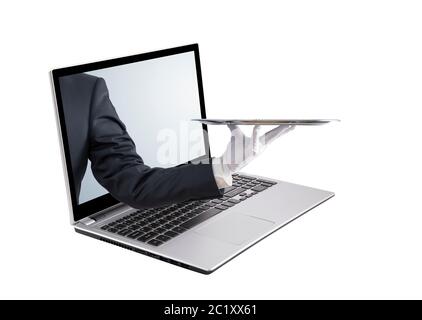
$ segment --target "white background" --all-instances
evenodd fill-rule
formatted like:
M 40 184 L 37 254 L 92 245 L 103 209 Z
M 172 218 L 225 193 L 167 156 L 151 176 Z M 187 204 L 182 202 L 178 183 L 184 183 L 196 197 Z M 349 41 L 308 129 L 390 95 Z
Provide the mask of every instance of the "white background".
M 57 1 L 17 1 L 0 4 L 1 60 L 1 159 L 0 298 L 305 298 L 422 298 L 421 163 L 420 139 L 422 135 L 420 113 L 422 101 L 422 8 L 419 1 L 367 1 L 153 1 L 120 1 L 115 6 L 105 1 L 73 1 L 66 5 Z M 69 225 L 67 201 L 48 71 L 55 68 L 186 44 L 200 43 L 207 110 L 210 117 L 333 117 L 342 119 L 341 124 L 315 128 L 299 128 L 276 142 L 245 171 L 335 191 L 335 197 L 252 248 L 210 276 L 201 275 L 76 234 Z M 226 144 L 228 131 L 214 129 L 211 133 L 212 150 L 218 153 Z

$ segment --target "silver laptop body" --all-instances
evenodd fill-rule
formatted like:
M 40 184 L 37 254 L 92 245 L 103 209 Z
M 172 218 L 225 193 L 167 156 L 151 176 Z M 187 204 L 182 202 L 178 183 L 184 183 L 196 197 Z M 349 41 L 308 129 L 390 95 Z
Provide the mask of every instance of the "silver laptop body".
M 72 189 L 69 184 L 69 160 L 64 147 L 66 143 L 62 134 L 64 129 L 63 120 L 60 116 L 60 106 L 56 99 L 58 126 L 62 144 L 62 152 L 68 191 L 71 215 L 71 223 L 76 232 L 123 247 L 200 273 L 209 274 L 267 236 L 335 195 L 331 192 L 254 175 L 240 174 L 234 177 L 234 186 L 228 189 L 222 198 L 201 200 L 185 203 L 174 209 L 177 211 L 180 207 L 193 208 L 184 210 L 184 216 L 178 220 L 184 230 L 157 246 L 109 230 L 125 221 L 139 219 L 148 224 L 143 217 L 148 215 L 148 209 L 138 210 L 116 201 L 104 206 L 104 201 L 97 207 L 93 204 L 83 217 L 75 215 L 79 205 L 73 202 Z M 124 64 L 126 59 L 130 61 L 165 57 L 187 52 L 195 52 L 198 81 L 200 81 L 199 51 L 196 44 L 170 49 L 113 60 L 117 64 Z M 66 70 L 66 73 L 72 72 L 73 67 L 52 71 L 53 90 L 57 96 L 58 78 L 62 75 L 61 70 Z M 102 63 L 94 63 L 75 67 L 78 72 L 82 70 L 100 69 Z M 201 222 L 198 216 L 206 216 L 210 211 L 215 212 Z M 167 210 L 169 207 L 154 210 L 154 216 L 162 210 Z M 204 143 L 208 148 L 208 138 L 205 134 Z M 171 215 L 171 209 L 166 211 L 166 215 Z M 193 210 L 201 211 L 194 215 Z M 110 66 L 110 59 L 105 65 Z M 188 224 L 193 219 L 197 222 Z M 200 107 L 204 108 L 203 100 Z M 203 90 L 201 84 L 198 90 Z M 223 210 L 215 209 L 217 206 Z M 200 94 L 202 100 L 204 95 Z

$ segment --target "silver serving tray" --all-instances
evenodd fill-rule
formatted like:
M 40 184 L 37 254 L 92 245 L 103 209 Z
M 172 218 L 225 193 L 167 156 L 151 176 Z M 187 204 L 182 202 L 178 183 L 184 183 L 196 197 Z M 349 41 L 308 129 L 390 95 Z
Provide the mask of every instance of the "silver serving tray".
M 327 123 L 341 121 L 337 119 L 192 119 L 192 121 L 197 121 L 209 125 L 231 125 L 229 124 L 238 125 L 322 125 Z

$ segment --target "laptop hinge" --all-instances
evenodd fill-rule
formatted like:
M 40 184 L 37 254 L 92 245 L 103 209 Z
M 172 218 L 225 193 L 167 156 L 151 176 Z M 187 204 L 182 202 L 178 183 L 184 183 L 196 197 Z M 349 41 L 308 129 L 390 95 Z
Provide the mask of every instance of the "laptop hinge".
M 126 205 L 122 203 L 119 203 L 115 205 L 105 209 L 99 212 L 92 214 L 91 215 L 80 220 L 78 222 L 83 224 L 87 226 L 89 226 L 104 219 L 116 214 L 116 209 L 118 209 L 128 205 Z M 128 211 L 132 208 L 128 207 Z
M 96 222 L 95 220 L 90 218 L 91 217 L 87 217 L 85 218 L 81 220 L 80 219 L 80 223 L 84 224 L 84 225 L 88 226 Z

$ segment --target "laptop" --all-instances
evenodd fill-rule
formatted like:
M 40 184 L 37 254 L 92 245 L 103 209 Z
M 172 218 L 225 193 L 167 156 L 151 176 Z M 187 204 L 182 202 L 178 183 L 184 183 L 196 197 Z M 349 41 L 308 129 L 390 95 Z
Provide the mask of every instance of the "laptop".
M 109 98 L 144 162 L 151 167 L 171 167 L 188 163 L 197 163 L 209 161 L 211 156 L 207 129 L 207 125 L 190 119 L 206 119 L 198 44 L 193 44 L 180 47 L 53 70 L 51 74 L 56 106 L 59 132 L 69 200 L 71 224 L 77 233 L 110 243 L 184 268 L 205 274 L 210 274 L 244 251 L 287 224 L 334 196 L 332 192 L 246 173 L 234 174 L 232 186 L 221 190 L 219 195 L 215 197 L 189 199 L 185 201 L 158 206 L 145 205 L 138 209 L 117 200 L 95 178 L 90 160 L 97 161 L 80 155 L 89 154 L 90 142 L 80 147 L 71 144 L 86 130 L 90 130 L 90 122 L 83 116 L 86 112 L 84 103 L 67 106 L 63 85 L 65 77 L 104 79 L 101 83 L 107 86 Z M 66 95 L 73 94 L 72 101 L 78 101 L 78 96 L 86 93 L 91 88 L 81 86 L 78 90 L 66 91 Z M 104 144 L 104 150 L 112 146 Z M 80 124 L 75 123 L 80 115 Z

